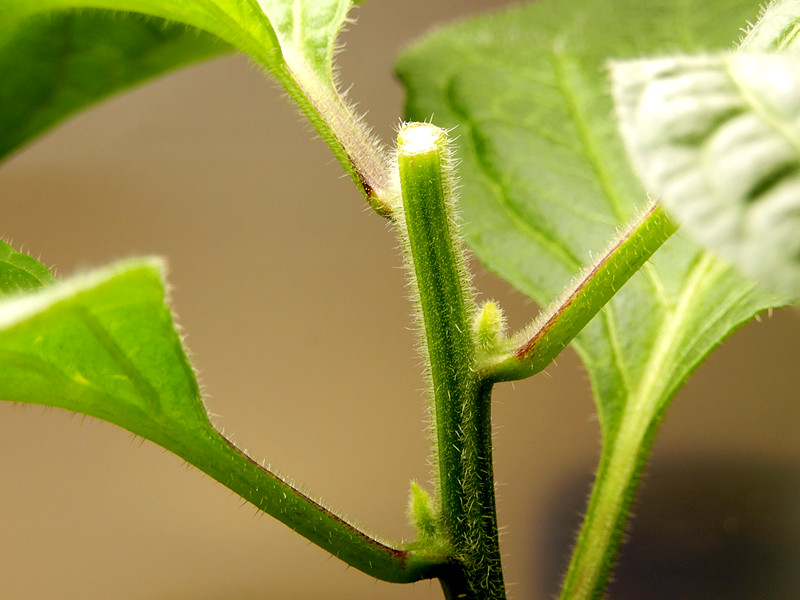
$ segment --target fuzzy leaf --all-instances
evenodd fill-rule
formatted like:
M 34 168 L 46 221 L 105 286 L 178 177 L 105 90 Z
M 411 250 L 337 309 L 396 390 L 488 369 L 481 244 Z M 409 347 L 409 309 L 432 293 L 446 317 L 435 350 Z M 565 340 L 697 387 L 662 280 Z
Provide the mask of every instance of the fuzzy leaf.
M 734 262 L 745 274 L 760 278 L 772 287 L 800 298 L 800 56 L 794 53 L 764 54 L 734 53 L 711 56 L 684 56 L 613 63 L 612 71 L 620 125 L 629 153 L 645 185 L 660 198 L 693 238 Z
M 307 69 L 313 71 L 320 82 L 331 85 L 333 80 L 332 66 L 334 49 L 334 42 L 350 8 L 350 2 L 339 0 L 309 0 L 298 2 L 291 0 L 258 0 L 273 26 L 286 61 L 295 73 L 300 73 Z
M 407 117 L 418 120 L 433 118 L 442 127 L 456 127 L 462 178 L 461 209 L 467 241 L 484 263 L 542 305 L 548 303 L 648 200 L 646 194 L 629 166 L 616 132 L 604 65 L 609 58 L 698 45 L 724 47 L 736 39 L 740 26 L 757 11 L 752 2 L 662 1 L 643 5 L 636 0 L 620 0 L 598 3 L 585 0 L 545 1 L 439 31 L 408 50 L 397 66 L 408 92 Z M 754 293 L 753 286 L 685 240 L 678 238 L 669 241 L 649 265 L 633 279 L 579 337 L 576 346 L 592 378 L 604 434 L 611 437 L 629 404 L 657 396 L 661 407 L 704 356 L 736 327 L 773 302 Z
M 168 309 L 165 305 L 159 267 L 153 263 L 130 263 L 48 286 L 35 293 L 11 297 L 0 304 L 0 399 L 42 403 L 84 413 L 109 421 L 172 449 L 208 424 L 191 368 L 183 353 Z
M 739 45 L 740 49 L 748 52 L 767 51 L 775 51 L 797 49 L 800 44 L 800 0 L 771 0 L 763 10 L 758 21 L 747 31 L 747 35 L 742 39 Z

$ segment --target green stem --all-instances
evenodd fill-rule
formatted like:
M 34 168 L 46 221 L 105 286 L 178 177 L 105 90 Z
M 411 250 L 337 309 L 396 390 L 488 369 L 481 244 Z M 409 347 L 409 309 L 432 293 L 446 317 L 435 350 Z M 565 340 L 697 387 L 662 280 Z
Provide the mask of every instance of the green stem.
M 415 123 L 404 126 L 398 137 L 398 168 L 403 208 L 399 223 L 406 247 L 414 292 L 417 296 L 424 335 L 425 355 L 430 381 L 437 481 L 443 533 L 463 571 L 457 576 L 440 578 L 447 596 L 485 600 L 497 600 L 505 597 L 497 533 L 492 465 L 490 408 L 491 384 L 481 381 L 475 367 L 475 351 L 470 324 L 474 306 L 465 270 L 461 242 L 457 234 L 452 203 L 453 194 L 446 134 L 434 125 Z
M 302 493 L 243 453 L 209 425 L 184 436 L 171 435 L 155 441 L 218 481 L 261 510 L 269 514 L 312 542 L 356 569 L 383 581 L 405 583 L 436 577 L 447 566 L 446 558 L 390 546 L 366 534 Z
M 553 304 L 506 344 L 507 350 L 489 358 L 480 365 L 481 370 L 494 381 L 506 381 L 530 377 L 547 367 L 597 314 L 614 295 L 649 259 L 677 229 L 677 225 L 673 223 L 659 204 L 653 204 L 635 219 L 628 228 Z
M 570 563 L 559 600 L 602 600 L 614 565 L 637 486 L 652 443 L 659 419 L 647 411 L 644 418 L 633 418 L 623 421 L 615 437 L 616 443 L 604 441 L 603 452 L 584 521 Z M 649 426 L 644 422 L 649 420 Z
M 386 152 L 380 141 L 333 87 L 325 87 L 324 82 L 315 81 L 307 75 L 308 81 L 286 67 L 279 67 L 271 71 L 309 120 L 374 211 L 383 217 L 392 218 L 392 211 L 387 201 L 390 184 L 388 180 L 389 166 Z

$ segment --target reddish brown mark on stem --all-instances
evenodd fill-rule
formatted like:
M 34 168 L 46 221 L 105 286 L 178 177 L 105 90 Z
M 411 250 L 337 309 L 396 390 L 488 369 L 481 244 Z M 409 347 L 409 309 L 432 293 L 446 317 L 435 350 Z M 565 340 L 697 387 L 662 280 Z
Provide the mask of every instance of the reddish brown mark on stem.
M 525 360 L 534 352 L 536 347 L 553 327 L 567 308 L 575 301 L 589 283 L 593 280 L 619 248 L 628 240 L 633 232 L 657 209 L 658 205 L 654 203 L 646 213 L 623 235 L 618 238 L 613 245 L 609 247 L 601 260 L 597 262 L 570 294 L 560 305 L 547 320 L 523 346 L 514 351 L 514 356 L 521 360 Z

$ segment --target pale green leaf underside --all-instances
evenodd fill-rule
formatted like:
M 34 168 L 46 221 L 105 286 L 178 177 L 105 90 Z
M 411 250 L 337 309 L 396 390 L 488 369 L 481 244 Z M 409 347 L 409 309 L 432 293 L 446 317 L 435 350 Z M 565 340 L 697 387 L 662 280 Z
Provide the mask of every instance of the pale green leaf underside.
M 259 0 L 260 5 L 268 16 L 277 36 L 287 62 L 297 72 L 302 61 L 304 67 L 313 70 L 317 75 L 320 82 L 333 82 L 332 69 L 335 39 L 347 15 L 351 2 L 341 0 Z
M 766 7 L 757 23 L 749 29 L 746 36 L 741 41 L 739 49 L 750 52 L 796 49 L 800 43 L 800 0 L 773 0 Z
M 561 0 L 540 3 L 442 30 L 410 49 L 397 66 L 408 91 L 407 116 L 420 121 L 432 117 L 439 126 L 456 127 L 463 183 L 461 203 L 467 241 L 485 264 L 542 305 L 554 298 L 593 254 L 600 251 L 648 199 L 628 164 L 615 127 L 605 68 L 608 59 L 657 52 L 729 47 L 747 18 L 754 18 L 758 8 L 750 0 L 669 2 Z M 713 348 L 735 328 L 772 303 L 731 271 L 680 237 L 680 233 L 658 252 L 651 263 L 629 283 L 579 337 L 575 345 L 590 374 L 605 437 L 611 438 L 627 415 L 643 410 L 655 419 L 686 377 Z
M 800 55 L 791 52 L 776 54 L 731 53 L 712 56 L 687 56 L 619 62 L 613 64 L 614 91 L 622 134 L 637 170 L 650 191 L 657 195 L 693 238 L 733 261 L 744 273 L 762 280 L 774 288 L 800 298 Z

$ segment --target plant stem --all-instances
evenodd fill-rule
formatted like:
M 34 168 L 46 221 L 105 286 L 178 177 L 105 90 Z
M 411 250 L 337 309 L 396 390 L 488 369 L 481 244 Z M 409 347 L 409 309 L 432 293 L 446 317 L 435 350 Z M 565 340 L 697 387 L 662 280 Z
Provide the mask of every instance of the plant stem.
M 424 352 L 429 374 L 440 516 L 443 533 L 461 568 L 460 575 L 441 578 L 446 596 L 479 600 L 497 600 L 505 597 L 497 533 L 492 462 L 490 407 L 492 385 L 481 380 L 475 367 L 475 351 L 470 324 L 474 304 L 465 270 L 461 242 L 456 231 L 447 139 L 443 131 L 430 124 L 414 123 L 405 126 L 398 136 L 398 168 L 403 209 L 398 220 L 406 248 L 413 289 L 418 301 L 425 346 Z
M 658 419 L 651 419 L 649 428 L 642 423 L 647 419 L 638 418 L 625 421 L 616 435 L 617 443 L 604 442 L 603 451 L 584 522 L 565 578 L 559 600 L 602 600 L 614 565 L 635 493 L 658 423 Z

